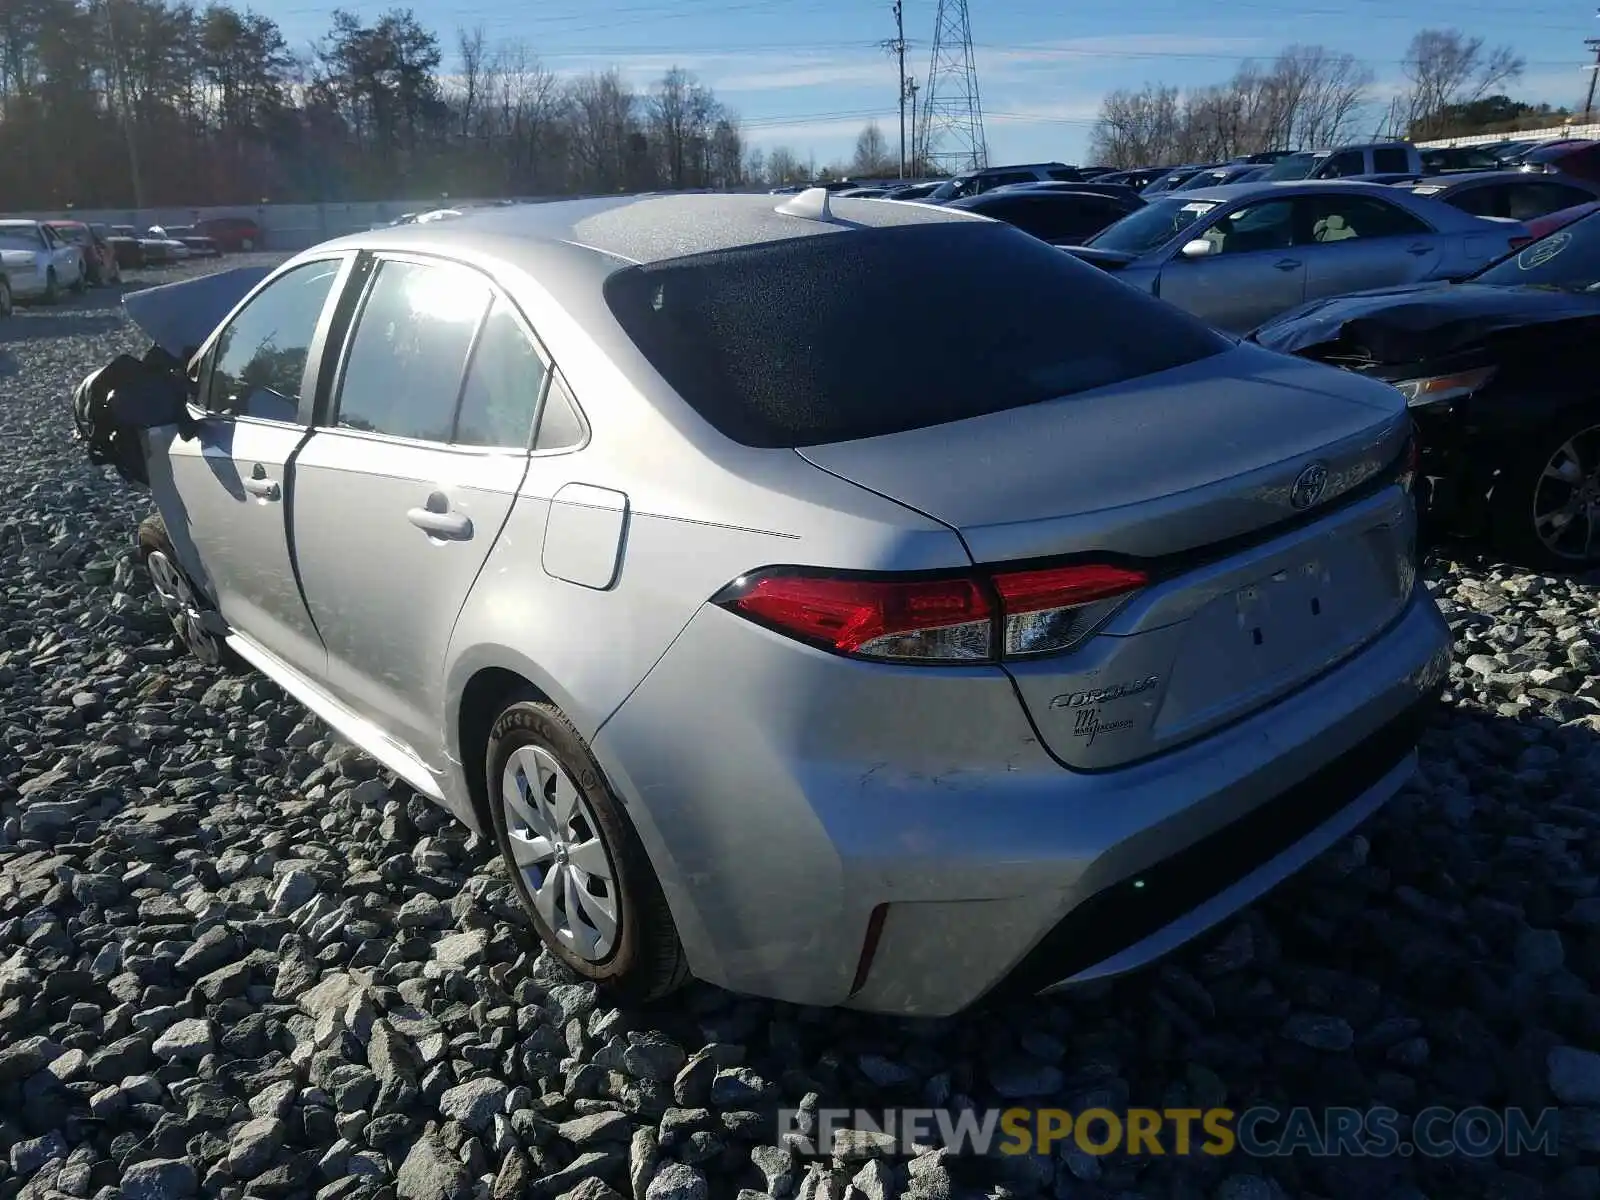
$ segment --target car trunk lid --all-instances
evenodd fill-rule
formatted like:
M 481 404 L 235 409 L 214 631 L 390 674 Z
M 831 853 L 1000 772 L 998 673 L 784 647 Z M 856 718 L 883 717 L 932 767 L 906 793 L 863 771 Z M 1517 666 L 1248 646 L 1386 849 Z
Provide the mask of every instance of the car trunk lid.
M 1270 702 L 1360 647 L 1399 613 L 1412 590 L 1413 517 L 1401 491 L 1380 482 L 1402 454 L 1409 428 L 1401 399 L 1386 386 L 1243 346 L 1221 356 L 1099 391 L 943 426 L 799 451 L 813 464 L 956 528 L 979 565 L 1015 564 L 1081 557 L 1147 566 L 1153 580 L 1088 641 L 1063 654 L 1007 664 L 1043 741 L 1063 762 L 1084 769 L 1110 767 L 1158 753 Z M 1305 505 L 1315 476 L 1323 480 L 1319 495 Z

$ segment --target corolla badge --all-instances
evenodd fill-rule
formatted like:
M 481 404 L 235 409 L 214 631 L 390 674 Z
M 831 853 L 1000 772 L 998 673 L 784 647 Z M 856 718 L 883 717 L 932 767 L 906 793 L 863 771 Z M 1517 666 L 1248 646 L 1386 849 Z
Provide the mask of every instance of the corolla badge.
M 1323 462 L 1315 462 L 1303 469 L 1296 479 L 1291 489 L 1289 498 L 1292 507 L 1298 510 L 1304 510 L 1315 504 L 1320 498 L 1327 482 L 1329 471 L 1328 465 Z
M 1520 270 L 1527 271 L 1536 269 L 1548 263 L 1565 250 L 1571 242 L 1573 236 L 1570 231 L 1560 231 L 1533 244 L 1519 254 L 1516 260 L 1516 264 Z

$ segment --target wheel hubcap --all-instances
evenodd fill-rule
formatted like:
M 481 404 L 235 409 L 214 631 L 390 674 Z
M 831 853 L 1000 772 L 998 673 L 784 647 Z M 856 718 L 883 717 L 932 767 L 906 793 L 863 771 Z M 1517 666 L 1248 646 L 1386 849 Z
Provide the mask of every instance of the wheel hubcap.
M 594 813 L 571 777 L 547 749 L 529 745 L 515 751 L 506 765 L 501 785 L 502 803 L 513 859 L 542 922 L 562 945 L 590 963 L 604 960 L 616 947 L 620 924 L 615 870 Z
M 156 591 L 176 632 L 190 653 L 207 665 L 216 665 L 221 659 L 220 646 L 216 637 L 204 629 L 202 613 L 193 590 L 184 574 L 161 550 L 149 552 L 146 561 Z
M 1577 433 L 1557 448 L 1548 460 L 1535 486 L 1532 504 L 1534 527 L 1540 542 L 1555 556 L 1576 562 L 1592 560 L 1597 531 L 1600 527 L 1600 426 L 1592 426 Z

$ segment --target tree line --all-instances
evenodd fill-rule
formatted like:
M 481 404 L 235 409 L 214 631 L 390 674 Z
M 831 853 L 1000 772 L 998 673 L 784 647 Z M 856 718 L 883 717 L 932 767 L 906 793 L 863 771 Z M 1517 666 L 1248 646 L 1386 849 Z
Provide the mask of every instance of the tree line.
M 406 8 L 392 9 L 368 23 L 350 11 L 335 10 L 327 33 L 308 54 L 293 53 L 275 21 L 221 2 L 200 7 L 168 0 L 3 0 L 0 4 L 0 209 L 190 206 L 457 196 L 502 196 L 731 187 L 746 183 L 748 164 L 738 116 L 688 72 L 675 67 L 641 93 L 614 70 L 561 79 L 524 42 L 488 42 L 481 30 L 461 30 L 448 48 Z
M 1526 61 L 1506 46 L 1492 47 L 1455 29 L 1423 29 L 1412 38 L 1403 61 L 1401 86 L 1386 106 L 1375 103 L 1375 74 L 1354 56 L 1315 45 L 1290 45 L 1269 62 L 1245 61 L 1226 82 L 1187 90 L 1159 84 L 1113 91 L 1104 98 L 1090 137 L 1091 160 L 1109 166 L 1132 167 L 1175 162 L 1206 162 L 1266 151 L 1330 146 L 1358 137 L 1429 139 L 1479 132 L 1483 123 L 1504 122 L 1507 128 L 1559 121 L 1566 111 L 1520 104 L 1503 95 L 1502 88 L 1521 76 Z

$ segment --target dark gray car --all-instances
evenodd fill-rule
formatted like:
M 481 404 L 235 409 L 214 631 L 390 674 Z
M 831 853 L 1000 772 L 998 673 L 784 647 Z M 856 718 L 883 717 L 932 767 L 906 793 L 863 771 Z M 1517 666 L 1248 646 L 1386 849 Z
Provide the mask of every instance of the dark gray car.
M 1070 252 L 1118 274 L 1126 283 L 1157 295 L 1230 332 L 1243 333 L 1304 301 L 1366 289 L 1465 276 L 1506 251 L 1528 232 L 1519 223 L 1475 217 L 1449 205 L 1395 187 L 1341 181 L 1226 185 L 1161 196 Z

